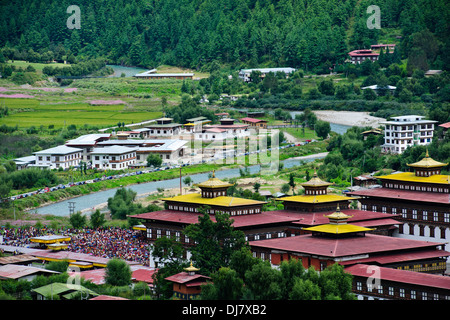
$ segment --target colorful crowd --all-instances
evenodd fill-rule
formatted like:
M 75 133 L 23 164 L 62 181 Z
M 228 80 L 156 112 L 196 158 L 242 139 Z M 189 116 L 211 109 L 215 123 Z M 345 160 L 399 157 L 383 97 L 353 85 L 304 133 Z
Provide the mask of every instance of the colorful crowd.
M 34 227 L 20 228 L 2 228 L 0 230 L 0 236 L 4 240 L 0 244 L 24 247 L 30 247 L 33 245 L 29 238 L 51 234 L 60 234 L 70 236 L 71 240 L 68 244 L 68 251 L 89 254 L 95 256 L 107 258 L 118 258 L 129 261 L 136 261 L 143 265 L 148 265 L 149 261 L 149 247 L 142 232 L 130 229 L 125 229 L 116 227 L 93 229 L 88 228 L 78 229 L 72 229 L 54 230 L 46 228 L 38 229 Z

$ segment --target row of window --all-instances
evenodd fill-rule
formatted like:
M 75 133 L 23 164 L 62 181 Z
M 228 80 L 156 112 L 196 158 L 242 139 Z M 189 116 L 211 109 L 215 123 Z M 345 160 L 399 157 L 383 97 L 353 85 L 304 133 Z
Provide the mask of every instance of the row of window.
M 446 212 L 445 213 L 441 213 L 437 211 L 429 212 L 427 210 L 423 210 L 420 212 L 416 209 L 409 210 L 406 208 L 402 208 L 401 211 L 402 217 L 406 219 L 411 219 L 427 221 L 441 222 L 450 223 L 450 213 Z M 366 212 L 370 206 L 371 211 L 377 212 L 378 206 L 374 205 L 369 206 L 366 204 L 362 204 L 361 209 Z M 396 207 L 391 207 L 391 214 L 397 214 L 398 212 Z M 387 206 L 381 206 L 381 212 L 386 214 L 387 210 Z
M 410 130 L 429 129 L 433 129 L 434 125 L 432 124 L 425 124 L 421 125 L 417 125 L 417 126 L 412 125 L 406 126 L 390 125 L 386 125 L 385 129 L 388 130 L 400 131 L 401 130 L 405 131 L 406 130 Z
M 385 183 L 383 186 L 388 188 L 405 190 L 429 192 L 449 193 L 449 191 L 448 187 L 440 187 L 424 186 L 420 186 L 404 184 L 389 183 Z M 423 171 L 417 171 L 418 176 L 426 176 L 427 172 Z M 431 175 L 441 173 L 437 170 L 435 171 L 430 171 Z
M 371 283 L 366 283 L 365 290 L 370 293 L 377 293 L 380 295 L 385 295 L 389 296 L 393 298 L 397 296 L 401 298 L 416 300 L 450 300 L 450 295 L 441 295 L 437 293 L 432 293 L 425 291 L 420 291 L 412 289 L 398 288 L 399 287 L 389 286 L 385 288 L 381 285 L 374 285 Z M 356 285 L 356 291 L 363 291 L 363 282 L 357 280 Z
M 424 236 L 435 238 L 436 236 L 436 227 L 430 227 L 421 225 L 407 224 L 400 224 L 398 230 L 400 234 L 404 234 Z M 439 228 L 440 232 L 439 231 L 441 240 L 442 239 L 446 239 L 446 233 L 448 229 L 448 228 L 441 227 Z
M 74 153 L 76 154 L 72 154 L 64 156 L 55 156 L 54 155 L 55 161 L 67 161 L 81 158 L 81 153 Z M 51 161 L 51 156 L 38 156 L 38 161 Z
M 231 216 L 240 215 L 253 214 L 262 212 L 260 208 L 248 208 L 250 209 L 235 210 L 228 212 Z M 171 204 L 167 206 L 169 210 L 175 210 L 187 212 L 198 212 L 198 208 L 188 207 L 187 205 L 186 207 L 175 205 L 171 205 Z M 221 213 L 224 211 L 222 210 L 210 209 L 209 212 L 210 214 Z

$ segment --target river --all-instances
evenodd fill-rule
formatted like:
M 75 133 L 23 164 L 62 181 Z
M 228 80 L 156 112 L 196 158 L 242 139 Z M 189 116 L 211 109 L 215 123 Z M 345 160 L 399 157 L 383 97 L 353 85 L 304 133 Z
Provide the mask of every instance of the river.
M 107 190 L 89 194 L 51 204 L 45 206 L 30 210 L 29 213 L 48 214 L 59 216 L 69 216 L 69 202 L 74 202 L 75 206 L 74 210 L 90 214 L 93 207 L 106 203 L 108 198 L 113 197 L 117 189 L 117 188 Z M 179 178 L 160 181 L 155 181 L 127 186 L 125 187 L 131 189 L 137 193 L 137 197 L 146 195 L 146 194 L 157 191 L 158 188 L 170 189 L 179 187 L 180 183 Z M 288 168 L 299 165 L 303 162 L 309 162 L 326 157 L 326 153 L 322 153 L 320 154 L 288 159 L 282 161 L 284 168 Z M 215 176 L 220 179 L 240 177 L 239 167 L 232 169 L 227 169 L 216 171 Z M 199 183 L 205 181 L 209 178 L 209 173 L 202 173 L 198 174 L 190 175 L 194 183 Z M 260 172 L 260 165 L 254 165 L 248 167 L 251 174 Z
M 131 77 L 138 73 L 144 72 L 149 70 L 147 69 L 135 67 L 129 67 L 117 65 L 106 65 L 114 70 L 114 74 L 109 76 L 110 77 L 121 77 L 122 73 L 125 74 L 125 77 Z

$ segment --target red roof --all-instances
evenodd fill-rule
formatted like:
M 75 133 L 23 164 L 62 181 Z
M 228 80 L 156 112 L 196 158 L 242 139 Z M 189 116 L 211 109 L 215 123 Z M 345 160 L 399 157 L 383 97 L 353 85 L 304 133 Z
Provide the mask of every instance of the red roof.
M 241 215 L 237 216 L 230 216 L 234 221 L 233 226 L 236 228 L 258 225 L 292 222 L 297 221 L 300 217 L 291 217 L 279 214 L 275 214 L 268 212 L 263 212 L 258 214 Z M 182 224 L 193 224 L 198 223 L 198 219 L 199 213 L 194 213 L 171 210 L 163 210 L 159 211 L 151 212 L 130 216 L 134 218 L 169 222 L 174 222 Z M 210 218 L 215 223 L 215 216 L 211 214 Z
M 149 284 L 153 284 L 153 275 L 157 270 L 153 268 L 137 265 L 135 266 L 130 266 L 132 273 L 132 279 L 137 282 L 141 281 Z M 81 277 L 86 280 L 90 280 L 92 283 L 100 285 L 105 283 L 104 277 L 105 277 L 105 268 L 101 268 L 95 269 L 80 272 Z
M 448 193 L 425 192 L 421 191 L 411 191 L 395 189 L 385 188 L 376 188 L 374 189 L 368 189 L 350 192 L 346 193 L 349 195 L 364 196 L 384 198 L 413 201 L 428 202 L 450 204 L 450 198 Z
M 121 297 L 105 295 L 100 295 L 98 296 L 97 296 L 93 298 L 89 299 L 90 300 L 129 300 L 129 299 Z
M 170 276 L 164 279 L 172 282 L 185 284 L 190 283 L 190 286 L 193 286 L 192 280 L 195 284 L 199 285 L 203 283 L 207 280 L 211 278 L 203 275 L 197 274 L 190 275 L 188 272 L 180 272 L 180 273 Z
M 373 50 L 366 49 L 364 50 L 355 50 L 348 53 L 349 55 L 353 57 L 354 56 L 379 56 L 379 54 L 372 51 Z
M 254 118 L 247 117 L 243 118 L 240 120 L 245 121 L 254 123 L 263 122 L 268 122 L 265 120 L 258 119 Z
M 450 128 L 450 122 L 446 122 L 448 123 L 444 123 L 438 126 L 445 128 Z
M 404 270 L 392 269 L 393 268 L 380 267 L 380 271 L 379 275 L 382 280 L 392 281 L 417 285 L 422 286 L 438 288 L 443 289 L 450 290 L 450 277 L 446 276 Z M 368 277 L 372 276 L 374 270 L 368 269 L 370 265 L 358 264 L 344 269 L 345 271 L 350 273 L 355 276 Z
M 391 254 L 401 250 L 414 250 L 418 249 L 436 251 L 435 247 L 443 245 L 442 243 L 422 241 L 371 234 L 365 234 L 365 236 L 358 236 L 343 238 L 335 238 L 316 236 L 309 234 L 299 236 L 253 241 L 250 242 L 250 246 L 297 253 L 302 253 L 334 258 L 347 256 L 367 254 Z
M 342 265 L 351 265 L 357 263 L 374 263 L 382 265 L 384 264 L 399 263 L 407 261 L 423 260 L 436 258 L 450 256 L 450 252 L 445 251 L 441 250 L 431 250 L 429 251 L 424 251 L 410 252 L 398 253 L 380 256 L 376 256 L 367 258 L 358 259 L 350 261 L 343 261 L 339 263 Z
M 365 211 L 353 209 L 344 209 L 340 211 L 347 215 L 351 216 L 348 220 L 349 223 L 361 226 L 372 226 L 394 224 L 399 224 L 400 222 L 394 220 L 393 218 L 402 216 L 399 214 L 391 214 L 369 211 Z M 303 212 L 288 210 L 280 210 L 278 211 L 268 211 L 263 213 L 281 217 L 286 217 L 299 220 L 293 224 L 306 225 L 311 226 L 325 224 L 329 222 L 329 220 L 326 216 L 336 211 Z

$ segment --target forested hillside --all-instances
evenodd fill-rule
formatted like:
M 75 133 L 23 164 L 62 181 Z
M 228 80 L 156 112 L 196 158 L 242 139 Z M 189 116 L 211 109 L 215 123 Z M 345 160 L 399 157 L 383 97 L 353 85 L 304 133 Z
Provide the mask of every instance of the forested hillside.
M 79 60 L 98 57 L 105 58 L 111 63 L 148 67 L 164 64 L 195 68 L 206 67 L 213 61 L 226 64 L 236 68 L 262 66 L 291 66 L 308 71 L 331 64 L 342 63 L 347 57 L 347 51 L 362 48 L 366 48 L 380 40 L 394 40 L 399 46 L 403 60 L 412 54 L 412 59 L 421 60 L 426 59 L 427 66 L 439 69 L 447 69 L 449 65 L 449 13 L 447 1 L 443 0 L 213 0 L 82 0 L 75 1 L 81 10 L 81 29 L 68 29 L 66 23 L 71 14 L 67 12 L 67 7 L 76 3 L 67 0 L 0 0 L 0 45 L 5 58 L 48 61 L 66 59 L 73 54 Z M 367 29 L 366 22 L 370 15 L 366 11 L 369 5 L 378 5 L 381 10 L 381 29 Z M 427 28 L 430 32 L 425 39 L 413 39 L 412 35 Z M 427 41 L 425 48 L 420 41 Z

